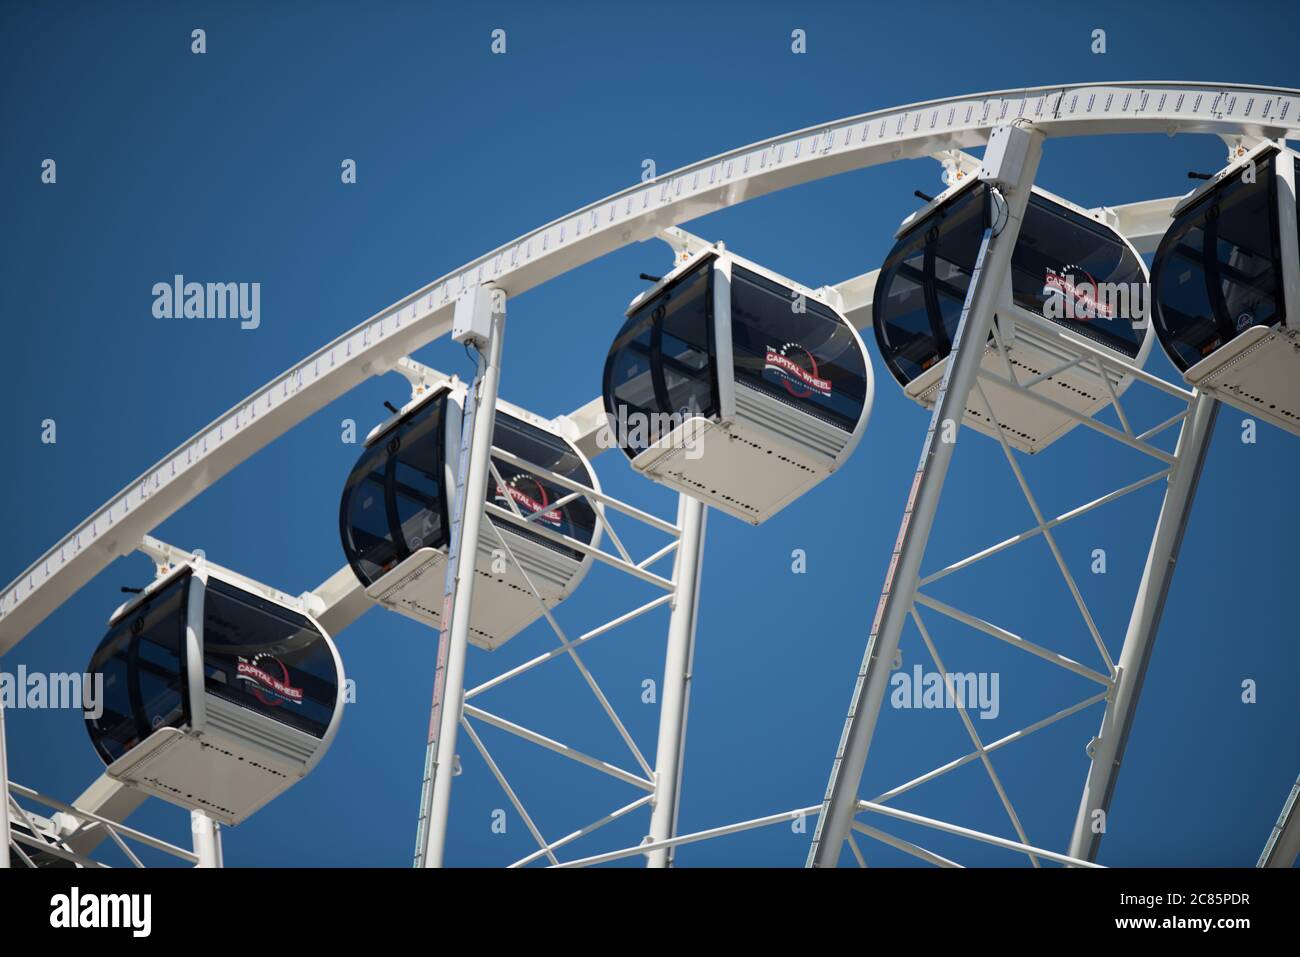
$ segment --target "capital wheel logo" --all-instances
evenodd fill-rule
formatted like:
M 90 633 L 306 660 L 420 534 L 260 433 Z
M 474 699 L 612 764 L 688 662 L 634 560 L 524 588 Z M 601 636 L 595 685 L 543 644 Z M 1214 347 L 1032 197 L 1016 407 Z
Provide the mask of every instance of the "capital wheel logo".
M 1110 304 L 1102 302 L 1098 281 L 1078 264 L 1066 264 L 1059 272 L 1047 267 L 1044 279 L 1044 296 L 1061 296 L 1066 307 L 1063 311 L 1066 317 L 1086 321 L 1093 318 L 1104 319 L 1114 319 L 1114 313 Z
M 808 398 L 816 394 L 829 398 L 832 393 L 832 383 L 821 375 L 816 358 L 809 350 L 794 342 L 787 342 L 779 348 L 767 346 L 764 371 L 774 374 L 790 395 L 796 398 Z
M 519 472 L 508 480 L 508 488 L 503 488 L 499 483 L 496 488 L 496 499 L 505 504 L 501 507 L 509 508 L 508 501 L 513 500 L 526 516 L 542 512 L 541 520 L 558 528 L 562 523 L 562 514 L 554 509 L 547 510 L 550 503 L 547 489 L 537 478 L 527 472 Z
M 303 704 L 303 690 L 292 685 L 288 669 L 278 658 L 268 653 L 261 653 L 248 660 L 240 656 L 237 667 L 237 679 L 246 684 L 247 688 L 259 702 L 270 707 L 278 707 L 286 703 Z

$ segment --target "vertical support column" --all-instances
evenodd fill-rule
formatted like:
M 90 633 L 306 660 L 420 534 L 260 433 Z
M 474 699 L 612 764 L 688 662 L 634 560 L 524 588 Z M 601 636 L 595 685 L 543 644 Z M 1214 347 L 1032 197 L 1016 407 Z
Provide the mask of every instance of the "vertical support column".
M 1005 189 L 1006 220 L 999 230 L 996 221 L 985 230 L 937 399 L 912 485 L 830 776 L 807 862 L 809 867 L 836 867 L 857 809 L 859 787 L 878 715 L 887 689 L 890 670 L 914 596 L 920 568 L 969 393 L 973 387 L 1009 273 L 1010 264 L 1041 153 L 1042 133 L 1028 128 L 998 127 L 992 131 L 979 177 Z
M 1093 830 L 1106 819 L 1171 581 L 1216 420 L 1218 404 L 1210 395 L 1198 393 L 1181 428 L 1175 454 L 1177 460 L 1172 469 L 1117 666 L 1116 682 L 1107 703 L 1098 735 L 1090 744 L 1091 761 L 1069 847 L 1069 856 L 1095 862 L 1103 832 Z
M 196 866 L 200 868 L 223 868 L 223 858 L 219 824 L 203 812 L 198 810 L 191 810 L 191 825 L 194 851 L 199 860 Z
M 11 832 L 10 827 L 9 801 L 10 795 L 8 774 L 3 701 L 0 701 L 0 869 L 7 869 L 11 866 L 10 855 Z
M 696 628 L 707 509 L 702 502 L 684 494 L 679 496 L 678 525 L 681 531 L 675 558 L 674 581 L 676 588 L 670 622 L 663 681 L 660 691 L 660 717 L 655 768 L 655 792 L 649 838 L 652 843 L 666 840 L 676 835 Z M 675 848 L 662 848 L 647 853 L 647 868 L 666 868 L 672 865 Z
M 1300 200 L 1299 184 L 1300 172 L 1296 167 L 1296 157 L 1287 151 L 1277 154 L 1275 161 L 1277 189 L 1280 260 L 1282 264 L 1281 284 L 1285 307 L 1285 326 L 1290 329 L 1300 329 L 1300 224 L 1297 220 L 1297 204 Z
M 442 867 L 457 735 L 463 707 L 464 679 L 477 555 L 488 480 L 491 443 L 496 410 L 505 317 L 505 293 L 489 283 L 470 291 L 469 313 L 486 309 L 490 316 L 483 334 L 468 333 L 463 341 L 474 341 L 480 353 L 477 373 L 466 402 L 450 541 L 440 635 L 414 863 L 416 867 Z

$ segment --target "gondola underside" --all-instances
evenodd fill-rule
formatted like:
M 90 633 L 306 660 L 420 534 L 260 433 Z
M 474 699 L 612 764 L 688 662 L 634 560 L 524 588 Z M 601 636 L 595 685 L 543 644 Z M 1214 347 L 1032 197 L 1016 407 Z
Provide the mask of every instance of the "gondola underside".
M 851 434 L 741 383 L 735 383 L 735 418 L 729 426 L 699 416 L 691 417 L 659 441 L 632 458 L 634 469 L 669 485 L 685 486 L 693 497 L 756 526 L 834 472 L 836 459 L 852 438 Z M 736 476 L 744 476 L 744 497 L 727 493 L 726 489 L 737 490 Z
M 1087 358 L 1026 388 L 1044 401 L 1028 398 L 1023 391 L 992 380 L 1010 381 L 1006 359 L 992 340 L 985 349 L 981 365 L 982 374 L 968 397 L 963 424 L 996 439 L 1000 431 L 1012 447 L 1030 454 L 1039 452 L 1081 424 L 1075 415 L 1092 417 L 1110 402 L 1110 393 L 1094 362 Z M 1062 345 L 1060 338 L 1045 336 L 1025 315 L 1013 323 L 1002 322 L 999 327 L 1006 343 L 1015 382 L 1025 385 L 1075 359 L 1079 353 Z M 905 386 L 906 395 L 930 409 L 936 404 L 946 364 L 946 357 Z M 1119 395 L 1128 383 L 1110 362 L 1106 366 L 1111 388 Z M 987 397 L 997 424 L 990 417 L 983 398 Z
M 1300 435 L 1300 330 L 1283 327 L 1253 326 L 1187 370 L 1184 380 L 1199 390 L 1223 399 L 1292 433 Z
M 320 746 L 319 738 L 265 718 L 215 695 L 205 694 L 206 722 L 203 731 L 161 727 L 105 769 L 108 776 L 163 799 L 187 807 L 200 807 L 217 820 L 231 827 L 241 822 L 305 776 L 305 765 Z
M 476 581 L 471 604 L 470 643 L 485 650 L 495 650 L 543 615 L 542 607 L 528 585 L 528 580 L 550 608 L 562 601 L 576 584 L 583 564 L 549 547 L 494 524 L 491 528 L 484 526 L 479 542 L 476 565 Z M 422 546 L 366 590 L 367 597 L 389 609 L 437 629 L 441 629 L 447 558 L 444 550 Z M 527 572 L 527 581 L 502 547 L 494 531 L 502 533 L 512 555 Z

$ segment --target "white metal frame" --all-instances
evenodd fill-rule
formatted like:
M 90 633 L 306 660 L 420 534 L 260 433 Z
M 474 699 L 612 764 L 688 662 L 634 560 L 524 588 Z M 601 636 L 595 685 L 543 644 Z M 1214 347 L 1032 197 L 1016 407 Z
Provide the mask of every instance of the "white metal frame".
M 1142 433 L 1149 438 L 1183 421 L 1177 452 L 1172 457 L 1153 447 L 1149 453 L 1163 465 L 1159 470 L 1053 517 L 1043 513 L 1008 443 L 1001 442 L 1005 457 L 1035 519 L 1034 526 L 924 576 L 917 575 L 907 613 L 938 672 L 952 682 L 921 614 L 922 608 L 951 619 L 1100 685 L 1099 692 L 992 742 L 983 742 L 958 695 L 956 711 L 972 743 L 972 751 L 877 796 L 851 805 L 850 827 L 862 831 L 855 816 L 862 811 L 881 811 L 882 804 L 976 760 L 982 763 L 1021 843 L 1020 849 L 1036 867 L 1042 858 L 1075 864 L 1094 861 L 1101 836 L 1089 828 L 1094 810 L 1107 811 L 1165 593 L 1206 447 L 1215 408 L 1214 400 L 1184 393 L 1185 410 Z M 1019 544 L 1040 537 L 1048 544 L 1059 572 L 1098 650 L 1100 668 L 1072 660 L 1045 646 L 930 596 L 919 589 Z M 1163 481 L 1167 487 L 1155 538 L 1119 662 L 1111 657 L 1052 532 L 1056 528 L 1141 489 Z M 1031 846 L 991 758 L 992 753 L 1098 703 L 1105 703 L 1102 730 L 1087 749 L 1093 763 L 1079 811 L 1080 825 L 1065 858 Z M 869 653 L 863 669 L 887 683 L 894 655 L 882 647 Z M 818 859 L 816 846 L 809 862 L 833 867 L 839 859 L 827 847 Z M 958 828 L 950 833 L 978 836 Z M 988 842 L 1012 847 L 1001 838 Z M 930 863 L 943 863 L 931 851 Z M 983 392 L 977 382 L 974 394 Z M 896 576 L 894 589 L 902 587 Z
M 463 705 L 465 671 L 478 550 L 498 392 L 505 320 L 505 297 L 490 283 L 484 288 L 469 290 L 463 298 L 485 297 L 496 301 L 483 304 L 490 317 L 486 343 L 480 341 L 477 374 L 466 400 L 451 529 L 432 704 L 416 840 L 415 866 L 442 866 L 452 775 L 449 767 L 443 768 L 446 756 L 454 760 L 457 732 Z
M 681 496 L 676 526 L 595 489 L 524 461 L 491 443 L 504 327 L 504 297 L 499 297 L 488 341 L 479 343 L 479 373 L 467 399 L 444 601 L 444 628 L 440 641 L 414 862 L 417 867 L 443 866 L 453 776 L 448 765 L 455 750 L 457 732 L 462 728 L 539 847 L 510 866 L 520 868 L 542 857 L 558 865 L 556 850 L 648 804 L 652 807 L 651 839 L 666 839 L 674 833 L 680 787 L 691 659 L 694 641 L 705 510 L 699 502 Z M 557 840 L 548 841 L 473 723 L 488 725 L 648 792 L 644 796 Z M 627 575 L 662 589 L 667 593 L 570 640 L 507 539 L 494 522 L 482 523 L 484 514 L 553 539 Z M 624 769 L 468 702 L 562 653 L 572 661 L 642 773 Z M 466 691 L 464 684 L 475 563 L 480 536 L 485 531 L 521 577 L 560 646 Z M 652 768 L 580 654 L 578 646 L 665 604 L 672 604 L 656 765 Z M 484 499 L 489 473 L 497 486 L 505 484 L 493 459 L 527 466 L 533 474 L 568 491 L 554 506 L 585 498 L 592 507 L 601 533 L 589 545 L 573 542 L 537 524 L 509 497 L 506 509 Z M 674 537 L 670 543 L 639 561 L 633 558 L 609 519 L 608 509 Z M 649 569 L 671 555 L 674 559 L 673 579 L 666 579 Z M 670 854 L 658 851 L 646 855 L 651 866 L 668 866 Z M 600 547 L 607 539 L 613 550 Z
M 1042 133 L 1032 131 L 1027 152 L 1014 181 L 1002 184 L 1008 193 L 1006 222 L 998 232 L 991 226 L 985 228 L 932 415 L 875 616 L 809 854 L 809 866 L 835 866 L 858 809 L 857 792 L 905 622 L 914 604 L 921 563 L 968 398 L 976 382 L 995 311 L 1001 304 L 1004 285 L 1042 151 Z
M 94 839 L 88 845 L 92 849 L 108 837 L 137 869 L 145 865 L 127 843 L 126 839 L 199 867 L 203 855 L 197 850 L 191 852 L 127 826 L 114 819 L 70 805 L 15 782 L 10 782 L 8 808 L 14 821 L 22 824 L 27 833 L 12 832 L 14 854 L 28 867 L 37 866 L 23 848 L 29 848 L 72 863 L 80 867 L 104 867 L 108 865 L 89 856 L 88 851 L 81 846 L 87 833 L 93 833 Z M 26 809 L 18 802 L 19 797 L 41 805 L 55 812 L 51 817 L 42 816 Z M 219 842 L 211 853 L 219 854 Z
M 510 866 L 519 868 L 543 857 L 553 864 L 560 863 L 555 852 L 571 842 L 646 805 L 653 807 L 651 833 L 671 834 L 678 795 L 689 683 L 689 662 L 694 640 L 698 574 L 703 542 L 703 505 L 683 496 L 676 526 L 605 494 L 570 482 L 554 472 L 529 466 L 538 477 L 571 489 L 573 496 L 589 499 L 616 554 L 604 548 L 581 549 L 619 572 L 663 589 L 664 593 L 571 639 L 544 601 L 504 535 L 491 521 L 482 527 L 526 583 L 559 645 L 461 693 L 460 724 L 539 847 Z M 644 796 L 579 829 L 555 840 L 547 840 L 477 731 L 475 723 L 491 726 L 647 792 Z M 562 654 L 572 661 L 626 747 L 639 772 L 630 771 L 476 705 L 473 699 Z M 579 647 L 666 604 L 672 608 L 662 696 L 660 734 L 655 766 L 651 766 L 579 653 Z M 637 561 L 623 544 L 605 510 L 609 509 L 672 537 L 669 543 Z M 487 515 L 520 525 L 533 525 L 512 499 L 507 510 L 489 502 L 483 510 Z M 435 834 L 447 831 L 448 809 L 445 804 L 433 807 L 431 829 Z M 649 570 L 670 556 L 674 556 L 673 579 L 667 579 Z M 445 730 L 453 710 L 448 705 L 439 713 Z M 513 461 L 509 453 L 494 447 L 489 455 Z M 501 481 L 490 456 L 484 456 L 488 469 Z M 447 701 L 451 703 L 454 686 L 449 683 Z M 426 858 L 420 862 L 432 867 L 439 863 Z M 652 864 L 663 867 L 667 861 L 651 859 Z
M 827 789 L 809 859 L 809 866 L 836 866 L 860 811 L 879 811 L 882 802 L 976 759 L 981 761 L 1020 841 L 1015 842 L 958 828 L 951 831 L 1024 852 L 1035 867 L 1045 860 L 1077 865 L 1095 861 L 1102 831 L 1091 826 L 1098 812 L 1107 813 L 1196 486 L 1203 464 L 1217 409 L 1214 399 L 1184 390 L 1081 341 L 1077 346 L 1105 382 L 1112 371 L 1154 388 L 1184 404 L 1176 415 L 1136 433 L 1115 389 L 1108 397 L 1121 428 L 1073 411 L 1029 390 L 1036 380 L 1019 381 L 991 319 L 993 312 L 1013 308 L 1013 304 L 998 301 L 1000 278 L 1006 263 L 994 260 L 998 238 L 1009 261 L 1007 229 L 1000 236 L 987 239 L 970 286 L 944 384 L 934 410 Z M 952 695 L 951 681 L 921 616 L 922 606 L 1100 684 L 1104 691 L 987 746 L 957 696 L 956 710 L 975 749 L 971 752 L 867 803 L 855 797 L 905 624 L 910 618 Z M 1166 468 L 1051 519 L 1043 513 L 984 392 L 982 381 L 991 381 L 1068 415 L 1106 437 L 1159 460 Z M 919 588 L 1041 534 L 1096 646 L 1104 673 L 922 593 Z M 944 422 L 959 428 L 960 412 L 971 399 L 988 414 L 1006 459 L 1036 522 L 1036 526 L 922 578 L 920 568 L 955 442 L 937 441 Z M 1114 662 L 1052 532 L 1056 526 L 1162 479 L 1168 486 L 1119 662 Z M 991 751 L 1101 701 L 1107 702 L 1100 732 L 1087 749 L 1092 762 L 1067 856 L 1030 845 L 1020 819 L 989 756 Z M 1008 377 L 1003 378 L 980 367 L 981 350 L 971 346 L 985 342 L 991 328 Z M 1151 443 L 1152 439 L 1181 422 L 1179 441 L 1172 454 Z M 1013 191 L 1009 204 L 1012 224 L 1024 209 Z M 1020 189 L 1027 194 L 1033 173 L 1032 165 L 1024 170 Z M 1041 321 L 1021 310 L 1018 321 Z
M 0 655 L 8 651 L 115 558 L 132 550 L 150 531 L 245 459 L 370 376 L 393 370 L 411 377 L 408 354 L 449 331 L 456 298 L 488 282 L 515 296 L 629 243 L 663 234 L 672 241 L 674 224 L 771 192 L 839 173 L 908 158 L 934 156 L 943 162 L 949 183 L 971 174 L 972 165 L 960 150 L 983 145 L 996 125 L 1026 121 L 1045 137 L 1145 132 L 1214 134 L 1231 142 L 1300 137 L 1300 91 L 1235 84 L 1121 82 L 1031 88 L 947 98 L 864 114 L 779 136 L 696 163 L 577 210 L 476 259 L 388 307 L 298 363 L 204 428 L 98 508 L 0 592 Z M 322 626 L 335 636 L 369 606 L 346 567 L 306 597 Z M 1172 200 L 1154 200 L 1105 211 L 1139 250 L 1150 251 L 1162 234 Z M 836 286 L 844 315 L 860 329 L 868 323 L 876 275 L 873 271 Z M 590 443 L 603 418 L 596 399 L 563 419 L 575 442 Z M 0 715 L 0 784 L 4 784 L 3 719 Z M 1127 444 L 1144 443 L 1149 432 L 1126 436 Z

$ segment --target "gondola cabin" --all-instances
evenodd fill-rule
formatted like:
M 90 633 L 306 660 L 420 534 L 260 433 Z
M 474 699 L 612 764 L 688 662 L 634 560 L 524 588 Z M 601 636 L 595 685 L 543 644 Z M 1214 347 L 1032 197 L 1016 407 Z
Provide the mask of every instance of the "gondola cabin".
M 1184 198 L 1174 211 L 1174 220 L 1158 247 L 1153 265 L 1154 323 L 1164 350 L 1189 385 L 1296 434 L 1300 434 L 1300 244 L 1297 240 L 1296 153 L 1267 143 L 1251 151 Z
M 102 713 L 85 718 L 91 739 L 110 777 L 175 804 L 203 811 L 224 824 L 237 824 L 302 778 L 319 762 L 335 736 L 342 715 L 344 679 L 341 661 L 332 641 L 311 616 L 273 592 L 207 566 L 184 565 L 120 608 L 110 619 L 108 633 L 95 652 L 87 672 L 103 682 Z
M 543 615 L 539 596 L 549 609 L 565 599 L 584 578 L 593 560 L 584 549 L 596 549 L 601 538 L 595 506 L 580 490 L 601 488 L 588 460 L 550 421 L 499 400 L 487 492 L 487 521 L 481 525 L 469 636 L 470 643 L 487 650 L 495 649 Z M 440 630 L 465 393 L 463 384 L 441 386 L 418 398 L 370 434 L 365 449 L 346 482 L 340 506 L 340 530 L 346 558 L 370 599 L 385 607 Z
M 1000 429 L 1010 445 L 1030 454 L 1041 450 L 1078 424 L 1075 415 L 1091 416 L 1125 390 L 1132 378 L 1116 368 L 1116 362 L 1141 367 L 1151 347 L 1146 267 L 1135 248 L 1101 217 L 1034 187 L 1011 259 L 1011 274 L 984 353 L 979 383 L 992 407 L 992 417 L 976 388 L 968 399 L 963 424 L 995 437 Z M 873 328 L 884 362 L 909 397 L 930 409 L 935 404 L 985 229 L 999 229 L 1006 214 L 1005 200 L 985 182 L 973 179 L 949 189 L 902 223 L 895 245 L 882 265 L 873 300 Z M 1039 401 L 1017 389 L 1022 386 L 1048 402 Z M 998 336 L 1006 348 L 1006 358 L 996 349 Z
M 755 525 L 760 523 L 832 474 L 856 448 L 869 417 L 873 394 L 872 370 L 859 334 L 832 305 L 827 293 L 808 289 L 733 254 L 718 244 L 687 260 L 631 302 L 625 322 L 609 352 L 603 375 L 603 397 L 612 435 L 638 473 Z

